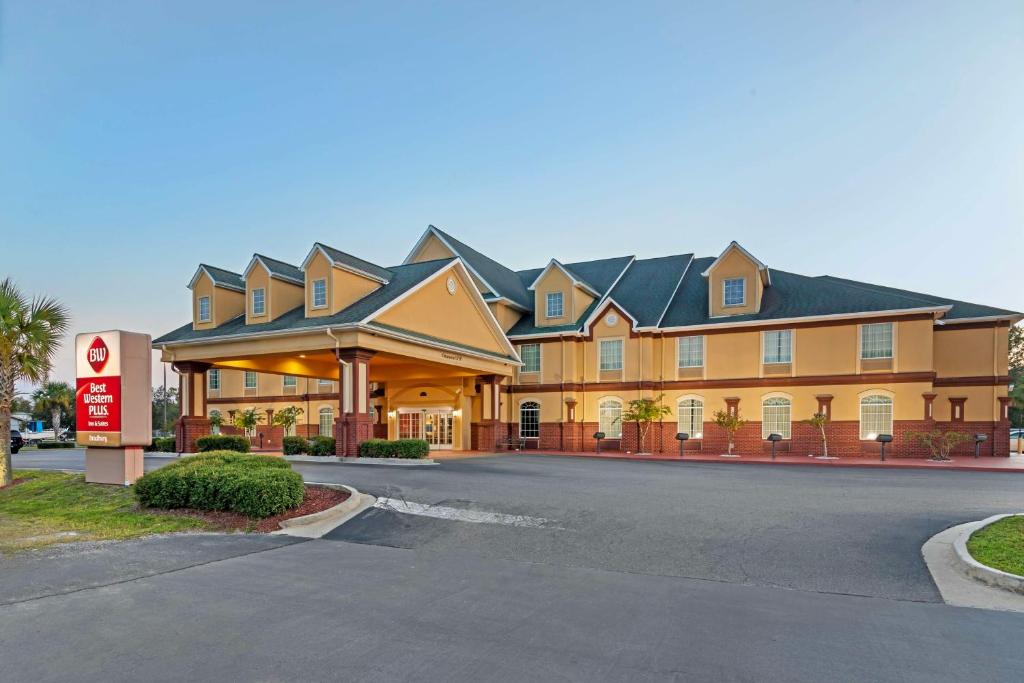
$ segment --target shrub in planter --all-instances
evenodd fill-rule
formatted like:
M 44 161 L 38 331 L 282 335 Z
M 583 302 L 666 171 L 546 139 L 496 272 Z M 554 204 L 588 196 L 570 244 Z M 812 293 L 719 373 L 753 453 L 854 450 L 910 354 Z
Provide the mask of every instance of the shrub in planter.
M 176 441 L 174 437 L 155 437 L 150 446 L 145 449 L 146 451 L 153 452 L 176 452 Z
M 419 459 L 429 456 L 429 445 L 426 440 L 418 439 L 401 439 L 392 441 L 381 439 L 372 439 L 360 443 L 359 457 Z
M 297 436 L 286 436 L 283 440 L 283 453 L 286 455 L 296 455 L 305 453 L 308 449 L 308 443 L 305 438 Z
M 311 455 L 316 456 L 334 456 L 336 453 L 336 442 L 333 437 L 321 436 L 314 436 L 309 440 L 307 452 Z
M 199 452 L 204 452 L 225 450 L 243 453 L 248 453 L 250 450 L 250 444 L 247 437 L 236 435 L 206 435 L 196 440 L 196 446 Z
M 270 516 L 298 506 L 302 502 L 305 491 L 301 476 L 292 470 L 289 463 L 279 458 L 245 454 L 229 451 L 215 451 L 204 454 L 188 457 L 145 475 L 135 484 L 135 493 L 142 506 L 165 508 L 191 508 L 216 511 L 227 510 L 258 518 Z

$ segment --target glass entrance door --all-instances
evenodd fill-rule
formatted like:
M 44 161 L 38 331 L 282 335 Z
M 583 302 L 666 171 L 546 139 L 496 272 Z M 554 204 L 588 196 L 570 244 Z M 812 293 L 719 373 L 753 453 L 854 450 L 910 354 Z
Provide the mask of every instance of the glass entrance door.
M 424 414 L 424 437 L 430 445 L 430 449 L 452 449 L 452 432 L 453 418 L 451 410 L 427 410 Z

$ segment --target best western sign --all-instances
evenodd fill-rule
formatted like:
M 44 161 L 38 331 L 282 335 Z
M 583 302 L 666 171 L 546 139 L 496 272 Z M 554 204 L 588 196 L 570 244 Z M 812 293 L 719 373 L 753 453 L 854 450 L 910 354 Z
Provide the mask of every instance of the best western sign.
M 151 441 L 150 336 L 116 330 L 96 333 L 84 333 L 76 336 L 76 365 L 77 371 L 76 414 L 77 444 L 90 447 L 104 447 L 147 446 Z

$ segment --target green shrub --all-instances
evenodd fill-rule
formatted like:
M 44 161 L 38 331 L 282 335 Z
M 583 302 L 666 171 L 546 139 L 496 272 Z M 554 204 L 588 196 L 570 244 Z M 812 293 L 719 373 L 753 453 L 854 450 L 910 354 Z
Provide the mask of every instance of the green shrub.
M 392 441 L 381 439 L 371 439 L 361 443 L 359 449 L 359 457 L 390 458 L 417 459 L 426 458 L 429 453 L 429 445 L 426 440 L 418 439 L 401 439 Z
M 316 456 L 334 456 L 336 453 L 336 442 L 333 437 L 321 436 L 315 436 L 308 441 L 308 454 Z
M 196 446 L 199 452 L 204 452 L 224 450 L 242 453 L 248 453 L 250 450 L 250 443 L 247 437 L 236 435 L 206 435 L 196 440 Z
M 72 441 L 42 441 L 35 445 L 40 449 L 54 449 L 73 448 L 76 444 Z
M 309 445 L 305 438 L 297 436 L 286 436 L 283 440 L 283 453 L 286 455 L 297 455 L 307 452 Z
M 146 447 L 144 450 L 148 452 L 177 452 L 175 437 L 155 437 L 150 446 Z
M 292 470 L 288 462 L 276 457 L 244 454 L 231 451 L 214 451 L 194 456 L 186 457 L 165 467 L 146 474 L 135 484 L 135 493 L 142 506 L 164 508 L 189 508 L 217 511 L 228 510 L 256 518 L 267 517 L 298 506 L 303 500 L 305 491 L 301 476 Z

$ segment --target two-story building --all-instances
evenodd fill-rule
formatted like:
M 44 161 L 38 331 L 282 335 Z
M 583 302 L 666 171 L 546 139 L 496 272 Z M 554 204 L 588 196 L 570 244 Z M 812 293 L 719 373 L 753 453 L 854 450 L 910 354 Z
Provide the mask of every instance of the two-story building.
M 907 434 L 939 428 L 987 435 L 984 454 L 1008 454 L 1008 328 L 1023 318 L 1015 312 L 829 276 L 803 276 L 769 267 L 733 241 L 716 258 L 682 254 L 646 259 L 627 256 L 572 263 L 552 259 L 542 267 L 515 272 L 431 225 L 400 265 L 382 267 L 317 242 L 298 266 L 256 254 L 241 273 L 201 264 L 192 279 L 193 320 L 153 342 L 181 376 L 182 414 L 178 429 L 179 449 L 193 451 L 195 438 L 210 431 L 210 416 L 218 413 L 226 425 L 237 411 L 255 408 L 264 420 L 256 430 L 266 448 L 280 448 L 283 430 L 273 426 L 273 413 L 292 405 L 304 411 L 296 432 L 336 436 L 339 455 L 351 455 L 366 438 L 426 438 L 435 449 L 492 449 L 510 437 L 524 437 L 529 448 L 567 451 L 592 450 L 596 431 L 606 434 L 605 449 L 637 450 L 637 427 L 621 418 L 631 399 L 659 397 L 672 411 L 648 436 L 647 450 L 675 451 L 677 431 L 689 434 L 688 448 L 724 453 L 728 435 L 712 421 L 717 410 L 736 414 L 748 421 L 736 437 L 740 454 L 760 452 L 769 433 L 782 435 L 781 449 L 800 454 L 820 453 L 819 433 L 803 422 L 817 412 L 827 414 L 830 451 L 840 457 L 877 453 L 877 434 L 892 434 L 892 455 L 923 455 Z

